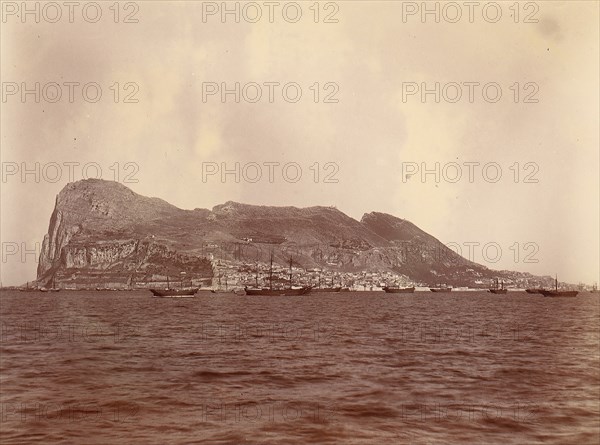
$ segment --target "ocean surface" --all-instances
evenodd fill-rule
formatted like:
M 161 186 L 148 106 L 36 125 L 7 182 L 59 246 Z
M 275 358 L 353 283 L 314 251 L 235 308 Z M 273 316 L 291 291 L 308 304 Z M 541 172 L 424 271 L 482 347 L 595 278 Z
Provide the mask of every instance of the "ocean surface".
M 64 291 L 57 293 L 2 292 L 0 299 L 1 333 L 0 444 L 297 444 L 600 444 L 599 296 L 583 292 L 577 298 L 549 298 L 521 293 L 497 295 L 475 292 L 435 294 L 429 292 L 401 295 L 367 292 L 310 295 L 301 297 L 200 296 L 194 299 L 156 299 L 147 292 L 86 292 Z

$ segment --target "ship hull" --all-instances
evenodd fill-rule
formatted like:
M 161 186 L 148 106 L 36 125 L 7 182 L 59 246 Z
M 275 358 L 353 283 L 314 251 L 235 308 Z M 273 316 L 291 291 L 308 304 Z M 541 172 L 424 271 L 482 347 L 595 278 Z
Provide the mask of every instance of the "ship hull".
M 313 292 L 318 293 L 337 293 L 342 291 L 342 288 L 340 287 L 336 287 L 334 288 L 319 288 L 313 289 Z
M 507 289 L 490 289 L 487 291 L 493 294 L 507 294 Z
M 580 292 L 576 291 L 566 291 L 546 290 L 541 290 L 540 292 L 543 296 L 548 297 L 575 297 Z
M 169 298 L 193 298 L 199 289 L 197 287 L 192 289 L 166 289 L 162 290 L 158 289 L 150 289 L 154 297 Z
M 382 289 L 387 293 L 414 293 L 415 289 L 415 287 L 405 288 L 397 288 L 383 287 Z
M 302 287 L 304 288 L 292 289 L 257 289 L 245 288 L 246 295 L 253 296 L 295 296 L 306 295 L 311 291 L 311 287 Z
M 530 294 L 540 294 L 541 292 L 541 290 L 539 289 L 526 289 L 525 291 Z
M 430 288 L 430 291 L 436 293 L 442 293 L 451 292 L 452 290 L 452 288 Z

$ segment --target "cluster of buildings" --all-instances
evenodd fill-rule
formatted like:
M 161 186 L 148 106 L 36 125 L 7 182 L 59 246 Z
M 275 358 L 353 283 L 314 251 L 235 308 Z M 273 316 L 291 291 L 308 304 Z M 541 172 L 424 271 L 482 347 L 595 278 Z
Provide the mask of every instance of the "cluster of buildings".
M 306 269 L 292 266 L 291 271 L 292 285 L 297 286 L 330 287 L 342 287 L 357 291 L 362 290 L 378 290 L 382 286 L 408 286 L 413 284 L 408 277 L 388 272 L 340 272 L 324 269 Z M 241 288 L 248 286 L 268 287 L 270 276 L 274 285 L 289 285 L 290 279 L 290 267 L 273 264 L 272 273 L 269 264 L 261 263 L 240 263 L 233 261 L 219 260 L 213 263 L 214 274 L 212 286 L 216 288 Z

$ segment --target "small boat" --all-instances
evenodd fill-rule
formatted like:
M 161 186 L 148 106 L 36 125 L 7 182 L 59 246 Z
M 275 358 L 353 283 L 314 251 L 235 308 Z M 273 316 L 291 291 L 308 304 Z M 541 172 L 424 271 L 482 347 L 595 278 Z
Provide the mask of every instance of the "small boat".
M 230 295 L 235 294 L 235 289 L 228 289 L 228 276 L 219 274 L 218 279 L 217 287 L 209 289 L 200 289 L 200 293 L 206 292 L 210 293 L 214 295 Z M 224 289 L 222 286 L 221 277 L 224 276 Z
M 430 288 L 431 293 L 432 292 L 439 293 L 451 292 L 453 288 L 449 287 L 433 287 L 435 288 Z
M 338 293 L 342 291 L 342 287 L 341 286 L 339 287 L 334 287 L 318 288 L 314 288 L 313 291 L 317 293 Z
M 57 287 L 56 287 L 55 283 L 55 279 L 53 275 L 52 282 L 52 286 L 50 287 L 49 292 L 59 292 L 61 289 Z
M 321 277 L 319 272 L 319 274 L 318 287 L 312 289 L 314 292 L 319 293 L 336 293 L 341 292 L 342 288 L 341 286 L 337 287 L 334 286 L 334 280 L 332 276 L 331 281 L 331 287 L 321 287 Z
M 394 288 L 386 286 L 382 287 L 382 289 L 387 293 L 414 293 L 415 289 L 415 287 L 403 288 Z
M 489 289 L 488 288 L 488 292 L 495 294 L 506 294 L 508 290 L 504 288 L 503 280 L 499 285 L 499 280 L 496 278 L 494 282 L 494 287 Z
M 525 290 L 525 291 L 530 294 L 541 294 L 541 291 L 544 289 L 538 288 L 529 288 Z
M 163 289 L 149 289 L 155 297 L 170 298 L 193 298 L 200 288 L 183 288 L 183 280 L 182 278 L 181 288 L 178 289 L 174 288 L 170 288 L 169 282 L 169 278 L 167 275 L 167 288 Z
M 19 288 L 19 291 L 22 292 L 28 292 L 37 291 L 38 289 L 34 287 L 30 287 L 29 284 L 29 282 L 27 282 L 25 288 Z
M 169 288 L 165 289 L 149 289 L 155 297 L 172 298 L 193 298 L 199 289 L 200 288 L 182 289 L 176 289 Z
M 578 291 L 568 290 L 558 290 L 558 284 L 557 277 L 555 277 L 555 290 L 543 290 L 545 289 L 540 290 L 540 293 L 545 297 L 575 297 L 579 293 Z
M 235 291 L 233 290 L 215 289 L 210 289 L 209 292 L 210 293 L 214 295 L 226 295 L 235 294 Z M 199 292 L 201 292 L 203 291 L 201 288 Z

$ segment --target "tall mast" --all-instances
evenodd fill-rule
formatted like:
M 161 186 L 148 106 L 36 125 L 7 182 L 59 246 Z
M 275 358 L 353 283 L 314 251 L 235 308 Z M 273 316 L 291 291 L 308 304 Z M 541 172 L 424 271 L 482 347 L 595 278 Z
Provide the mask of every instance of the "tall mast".
M 289 282 L 290 290 L 292 287 L 292 257 L 290 254 L 289 269 Z
M 558 288 L 557 274 L 555 274 L 555 289 L 557 292 Z
M 269 289 L 272 290 L 272 284 L 273 266 L 273 251 L 271 251 L 270 258 L 270 264 L 269 283 Z
M 255 281 L 256 287 L 258 290 L 258 260 L 255 265 Z

